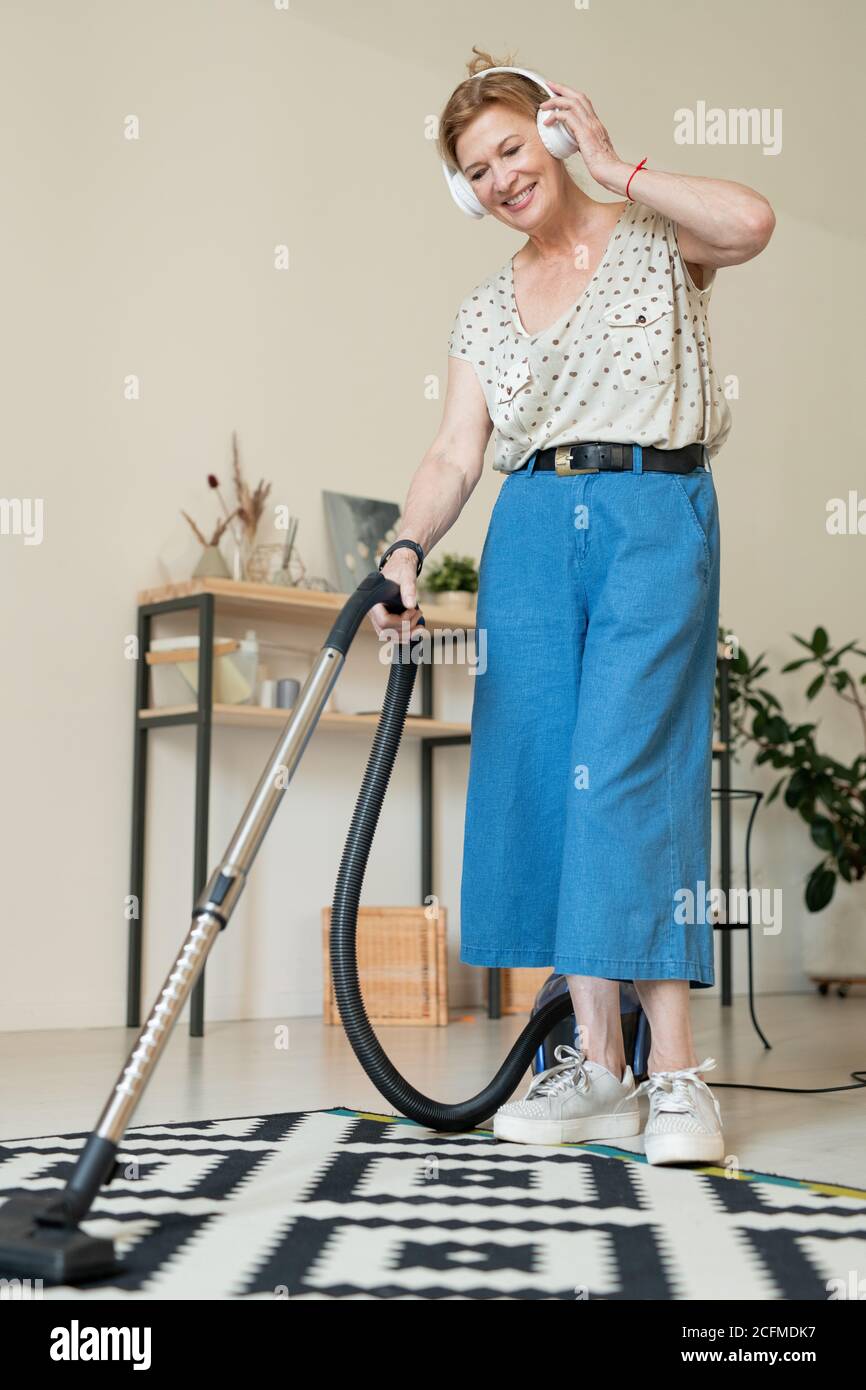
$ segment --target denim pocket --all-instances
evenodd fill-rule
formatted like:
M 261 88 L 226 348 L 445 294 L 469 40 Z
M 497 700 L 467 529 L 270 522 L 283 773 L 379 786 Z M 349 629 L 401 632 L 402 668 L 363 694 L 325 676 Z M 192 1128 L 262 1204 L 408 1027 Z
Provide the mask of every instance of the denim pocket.
M 504 493 L 512 476 L 508 474 L 500 485 L 499 490 L 491 511 L 479 561 L 479 580 L 481 573 L 486 553 L 493 529 L 496 516 L 502 502 Z
M 509 473 L 505 477 L 500 485 L 496 499 L 491 510 L 490 521 L 492 523 L 493 518 L 500 506 L 506 489 L 513 475 Z
M 681 498 L 690 526 L 699 538 L 704 551 L 705 573 L 708 577 L 713 561 L 713 554 L 717 549 L 716 543 L 718 526 L 717 501 L 712 473 L 703 469 L 697 469 L 689 474 L 671 474 L 677 494 Z

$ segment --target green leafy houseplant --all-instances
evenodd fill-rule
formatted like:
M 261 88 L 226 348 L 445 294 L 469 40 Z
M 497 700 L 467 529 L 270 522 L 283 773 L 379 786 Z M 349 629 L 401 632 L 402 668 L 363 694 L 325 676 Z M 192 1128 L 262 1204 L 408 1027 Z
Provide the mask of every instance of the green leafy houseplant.
M 810 640 L 790 634 L 807 653 L 781 667 L 783 673 L 805 669 L 811 678 L 805 693 L 809 702 L 826 690 L 856 709 L 863 733 L 864 750 L 848 765 L 820 752 L 815 741 L 817 723 L 789 723 L 776 696 L 758 683 L 768 670 L 762 654 L 751 662 L 741 647 L 729 666 L 729 690 L 732 742 L 735 747 L 747 744 L 757 749 L 754 763 L 767 764 L 784 771 L 767 798 L 768 804 L 781 794 L 786 804 L 808 824 L 812 841 L 823 855 L 807 877 L 804 902 L 811 912 L 819 912 L 832 900 L 838 876 L 850 883 L 866 876 L 866 691 L 866 672 L 856 675 L 843 664 L 843 658 L 866 657 L 854 640 L 834 649 L 825 628 L 817 626 Z
M 455 591 L 477 592 L 478 584 L 478 574 L 474 561 L 469 557 L 463 557 L 450 553 L 443 556 L 442 560 L 430 570 L 426 577 L 425 588 L 432 593 L 439 593 Z

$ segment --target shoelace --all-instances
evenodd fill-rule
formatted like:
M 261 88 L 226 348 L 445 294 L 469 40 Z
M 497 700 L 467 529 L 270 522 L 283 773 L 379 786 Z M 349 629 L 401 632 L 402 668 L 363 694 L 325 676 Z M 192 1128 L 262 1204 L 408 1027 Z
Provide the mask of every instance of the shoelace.
M 587 1074 L 584 1067 L 585 1053 L 578 1051 L 566 1044 L 559 1044 L 553 1051 L 559 1065 L 546 1070 L 535 1077 L 530 1085 L 525 1099 L 541 1095 L 551 1095 L 574 1086 L 581 1091 L 586 1089 L 589 1083 Z M 578 1077 L 575 1081 L 575 1071 Z
M 702 1087 L 708 1091 L 720 1118 L 720 1108 L 718 1103 L 697 1073 L 714 1069 L 717 1064 L 714 1058 L 707 1058 L 703 1063 L 692 1068 L 654 1072 L 636 1089 L 635 1095 L 639 1096 L 645 1092 L 649 1093 L 651 1100 L 656 1092 L 664 1092 L 664 1100 L 659 1102 L 659 1108 L 665 1112 L 684 1113 L 694 1110 L 694 1102 L 689 1083 Z

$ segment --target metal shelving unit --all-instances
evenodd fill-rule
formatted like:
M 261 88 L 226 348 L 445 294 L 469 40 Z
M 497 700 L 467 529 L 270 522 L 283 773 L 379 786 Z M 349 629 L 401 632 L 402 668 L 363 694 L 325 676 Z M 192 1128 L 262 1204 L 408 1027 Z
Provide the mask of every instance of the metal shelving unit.
M 267 619 L 279 618 L 326 630 L 344 605 L 348 596 L 207 578 L 139 594 L 137 628 L 139 658 L 135 690 L 130 891 L 138 905 L 138 915 L 128 923 L 127 1027 L 140 1027 L 141 1017 L 148 740 L 152 731 L 186 724 L 196 729 L 192 893 L 194 903 L 208 878 L 208 824 L 213 726 L 228 725 L 280 729 L 289 717 L 289 710 L 213 703 L 213 646 L 217 605 L 226 616 Z M 197 701 L 185 706 L 159 709 L 149 707 L 149 668 L 144 656 L 150 649 L 152 623 L 158 617 L 186 612 L 198 615 L 198 652 Z M 421 715 L 407 718 L 403 739 L 421 743 L 421 901 L 433 893 L 433 806 L 434 748 L 447 744 L 469 744 L 469 725 L 434 718 L 433 663 L 421 663 Z M 378 714 L 341 714 L 323 712 L 317 728 L 342 733 L 375 731 Z M 468 612 L 424 605 L 427 629 L 472 629 L 475 620 Z M 190 1036 L 204 1036 L 204 971 L 191 994 Z M 491 997 L 497 999 L 498 978 Z

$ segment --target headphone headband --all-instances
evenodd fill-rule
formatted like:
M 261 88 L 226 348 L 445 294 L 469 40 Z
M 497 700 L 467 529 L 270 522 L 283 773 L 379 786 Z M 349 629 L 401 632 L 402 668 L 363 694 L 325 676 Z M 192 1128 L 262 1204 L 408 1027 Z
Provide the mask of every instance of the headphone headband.
M 545 124 L 549 111 L 542 112 L 539 106 L 536 116 L 536 122 L 539 135 L 547 151 L 556 158 L 565 159 L 577 151 L 578 146 L 567 126 L 560 122 L 549 125 Z M 487 213 L 461 170 L 452 168 L 446 161 L 441 160 L 443 172 L 452 197 L 462 212 L 478 220 Z M 533 71 L 511 66 L 499 66 L 486 69 L 465 80 L 481 79 L 495 72 L 512 72 L 526 77 L 541 87 L 551 98 L 555 98 L 555 94 L 541 75 Z
M 539 85 L 552 97 L 554 94 L 544 78 L 539 74 L 532 71 L 516 67 L 504 66 L 499 66 L 482 70 L 465 80 L 469 81 L 485 78 L 493 73 L 500 72 L 510 72 L 525 76 Z

